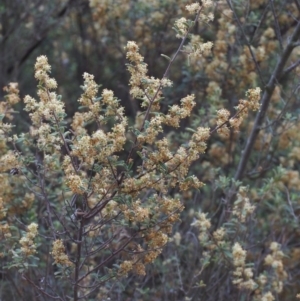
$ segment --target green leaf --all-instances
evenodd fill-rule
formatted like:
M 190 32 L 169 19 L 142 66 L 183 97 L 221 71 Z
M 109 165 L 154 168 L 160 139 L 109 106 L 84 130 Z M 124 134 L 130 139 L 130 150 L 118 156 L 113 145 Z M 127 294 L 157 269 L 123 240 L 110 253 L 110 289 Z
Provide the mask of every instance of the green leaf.
M 145 130 L 149 128 L 149 125 L 150 123 L 147 119 L 145 122 L 144 128 Z
M 194 133 L 197 131 L 191 128 L 187 127 L 184 129 L 190 132 Z
M 68 134 L 72 133 L 70 131 L 66 131 L 63 135 L 64 139 Z
M 165 58 L 169 61 L 171 61 L 171 58 L 169 56 L 162 54 L 160 55 Z
M 165 173 L 169 172 L 168 171 L 168 167 L 164 164 L 166 163 L 159 162 L 159 166 L 161 170 Z
M 25 139 L 25 137 L 21 137 L 17 139 L 16 142 L 16 143 L 20 143 L 24 141 Z

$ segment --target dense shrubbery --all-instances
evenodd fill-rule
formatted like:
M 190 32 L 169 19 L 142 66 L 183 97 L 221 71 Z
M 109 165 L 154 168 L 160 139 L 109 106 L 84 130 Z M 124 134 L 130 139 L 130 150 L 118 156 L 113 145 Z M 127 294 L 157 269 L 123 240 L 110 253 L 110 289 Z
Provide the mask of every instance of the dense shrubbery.
M 1 9 L 1 81 L 5 95 L 0 103 L 0 177 L 1 299 L 6 300 L 170 300 L 295 300 L 298 293 L 300 245 L 299 238 L 300 143 L 297 93 L 299 69 L 300 5 L 297 1 L 219 1 L 203 0 L 199 3 L 172 0 L 124 1 L 92 0 L 88 1 L 54 1 L 48 4 L 32 1 L 30 7 L 19 7 L 16 1 L 8 1 Z M 33 86 L 33 76 L 38 81 L 37 90 Z

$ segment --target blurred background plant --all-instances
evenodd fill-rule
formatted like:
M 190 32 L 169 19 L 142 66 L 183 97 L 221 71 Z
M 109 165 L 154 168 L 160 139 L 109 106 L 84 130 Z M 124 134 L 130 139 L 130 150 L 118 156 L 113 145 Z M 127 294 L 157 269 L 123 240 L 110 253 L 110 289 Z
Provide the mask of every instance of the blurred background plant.
M 194 94 L 196 103 L 190 116 L 181 120 L 178 129 L 165 122 L 164 131 L 157 139 L 167 138 L 168 147 L 174 154 L 181 146 L 186 148 L 197 127 L 211 128 L 206 151 L 192 165 L 188 175 L 194 175 L 205 185 L 197 190 L 189 188 L 178 194 L 178 187 L 167 187 L 168 195 L 183 204 L 184 208 L 163 251 L 153 263 L 136 275 L 128 256 L 143 251 L 132 238 L 136 233 L 128 215 L 146 217 L 149 212 L 143 212 L 139 203 L 116 209 L 116 203 L 110 202 L 102 215 L 127 214 L 127 221 L 112 228 L 92 228 L 93 223 L 85 225 L 91 240 L 84 247 L 102 246 L 102 253 L 87 258 L 86 279 L 79 284 L 77 294 L 84 300 L 225 300 L 295 300 L 298 292 L 300 247 L 299 242 L 299 197 L 300 184 L 299 171 L 300 135 L 298 81 L 300 69 L 299 46 L 299 22 L 300 3 L 296 0 L 263 0 L 251 1 L 215 1 L 209 12 L 193 26 L 177 59 L 172 64 L 168 77 L 174 83 L 164 87 L 157 116 L 167 116 L 170 108 L 176 104 L 174 112 L 179 111 L 181 98 Z M 72 262 L 80 244 L 76 237 L 86 208 L 73 206 L 85 203 L 91 179 L 101 172 L 81 149 L 87 142 L 78 138 L 87 132 L 98 144 L 101 139 L 91 135 L 98 127 L 86 121 L 86 132 L 80 126 L 86 117 L 75 113 L 92 104 L 76 101 L 82 96 L 82 74 L 93 74 L 96 82 L 106 89 L 112 90 L 128 118 L 129 127 L 142 126 L 145 108 L 136 100 L 128 83 L 133 78 L 128 70 L 128 41 L 135 41 L 147 65 L 148 76 L 161 79 L 180 43 L 189 19 L 193 19 L 198 8 L 189 1 L 157 0 L 119 0 L 21 1 L 7 0 L 0 3 L 0 84 L 4 88 L 0 110 L 3 121 L 1 129 L 0 164 L 2 192 L 0 197 L 1 237 L 1 299 L 50 300 L 55 297 L 65 300 L 72 284 L 66 280 L 73 277 Z M 31 126 L 32 120 L 17 96 L 36 95 L 35 64 L 39 55 L 46 55 L 52 66 L 51 75 L 58 81 L 57 94 L 61 95 L 66 116 L 59 121 L 46 118 L 47 127 Z M 73 150 L 74 164 L 83 164 L 81 176 L 88 182 L 78 184 L 73 176 L 68 182 L 62 181 L 70 169 L 69 162 L 61 162 L 68 150 L 60 151 L 61 140 L 57 134 L 72 123 L 72 131 L 64 136 L 65 142 Z M 262 91 L 261 109 L 239 119 L 229 119 L 246 106 L 246 92 L 258 86 Z M 131 242 L 115 263 L 107 262 L 106 268 L 89 277 L 89 271 L 122 245 L 127 238 Z M 141 164 L 158 148 L 150 146 L 140 149 L 131 166 L 142 172 L 150 166 Z M 125 161 L 139 132 L 126 132 L 125 152 L 115 149 L 119 159 Z M 113 157 L 107 163 L 111 179 L 126 167 L 116 167 L 117 158 Z M 42 92 L 55 86 L 46 86 L 39 77 L 39 97 L 43 98 Z M 146 188 L 145 195 L 155 204 L 154 190 Z M 113 127 L 113 120 L 109 118 L 102 129 L 109 132 Z M 95 80 L 85 75 L 84 90 Z M 89 297 L 82 297 L 95 286 L 95 278 L 100 283 Z M 49 98 L 62 110 L 60 99 Z M 33 111 L 37 109 L 32 101 L 27 98 L 26 107 L 30 104 Z M 6 133 L 11 130 L 16 136 L 9 141 Z M 167 174 L 165 163 L 160 165 L 160 172 Z M 91 197 L 90 209 L 98 202 Z M 46 169 L 52 171 L 48 176 L 41 176 Z M 114 113 L 117 109 L 115 105 L 109 102 Z M 36 138 L 47 135 L 47 141 Z M 126 277 L 117 272 L 121 267 Z M 28 137 L 21 132 L 31 132 Z M 16 127 L 10 130 L 9 123 Z M 202 5 L 211 3 L 203 0 Z

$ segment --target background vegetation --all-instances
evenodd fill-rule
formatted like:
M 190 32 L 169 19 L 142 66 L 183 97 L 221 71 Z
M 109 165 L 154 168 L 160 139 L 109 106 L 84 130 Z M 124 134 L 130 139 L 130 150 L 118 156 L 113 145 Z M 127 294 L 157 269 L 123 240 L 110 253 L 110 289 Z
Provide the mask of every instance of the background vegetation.
M 193 2 L 166 0 L 115 0 L 23 1 L 7 0 L 0 3 L 0 87 L 7 87 L 1 94 L 0 161 L 1 192 L 0 196 L 1 240 L 0 297 L 4 300 L 207 300 L 295 300 L 298 293 L 300 247 L 299 241 L 300 189 L 299 163 L 300 155 L 299 85 L 300 5 L 299 0 L 241 0 L 215 1 L 211 7 L 208 0 L 199 3 L 204 6 L 199 22 L 175 23 L 178 19 L 197 20 L 197 9 L 191 15 L 185 8 Z M 193 141 L 204 149 L 202 154 L 189 160 L 178 159 L 179 165 L 189 169 L 188 175 L 181 169 L 175 174 L 170 171 L 167 158 L 156 161 L 150 155 L 171 152 L 175 158 L 181 148 L 190 149 Z M 110 137 L 107 145 L 115 147 L 111 153 L 104 153 L 101 143 L 95 147 L 96 153 L 83 153 L 83 136 L 91 136 L 100 129 Z M 159 187 L 153 181 L 137 187 L 138 194 L 123 186 L 126 179 L 141 179 L 144 171 L 152 169 L 166 181 Z M 31 95 L 41 103 L 54 102 L 56 115 L 51 110 L 47 117 L 44 106 L 34 120 L 30 114 L 38 111 L 24 95 Z M 90 100 L 101 96 L 103 104 L 90 121 L 74 113 L 92 111 Z M 35 61 L 41 55 L 47 56 L 52 76 L 59 83 L 56 92 L 62 99 L 51 94 L 56 85 L 49 85 L 47 61 Z M 181 101 L 193 93 L 195 104 L 191 114 L 180 111 Z M 145 80 L 138 83 L 149 98 L 132 93 L 134 74 L 143 75 Z M 86 182 L 73 185 L 67 155 Z M 251 99 L 257 86 L 261 89 L 260 110 L 251 110 Z M 143 72 L 139 59 L 127 41 L 136 41 L 148 71 Z M 100 197 L 103 182 L 116 184 L 114 191 L 107 199 Z M 142 120 L 154 120 L 154 116 L 163 116 L 163 131 Z M 209 129 L 207 138 L 194 138 L 199 127 Z M 166 71 L 172 85 L 165 83 L 162 91 L 156 79 L 162 79 Z M 124 124 L 125 131 L 118 136 L 114 124 Z M 175 111 L 181 112 L 179 127 L 174 127 Z M 167 138 L 168 148 L 154 144 Z M 179 53 L 168 71 L 169 58 L 173 58 L 179 48 Z M 155 133 L 154 142 L 150 142 L 149 126 Z M 223 109 L 227 109 L 235 123 L 231 122 Z M 211 51 L 202 46 L 213 42 Z M 93 74 L 96 84 L 90 76 L 82 77 L 84 73 Z M 114 96 L 106 94 L 105 89 L 113 90 Z M 198 184 L 193 175 L 206 185 Z M 97 84 L 102 85 L 96 97 Z M 40 77 L 35 73 L 39 70 L 44 71 Z M 40 130 L 46 123 L 50 129 Z M 19 89 L 21 102 L 16 99 Z M 64 102 L 65 116 L 60 102 Z M 9 84 L 16 81 L 19 86 Z

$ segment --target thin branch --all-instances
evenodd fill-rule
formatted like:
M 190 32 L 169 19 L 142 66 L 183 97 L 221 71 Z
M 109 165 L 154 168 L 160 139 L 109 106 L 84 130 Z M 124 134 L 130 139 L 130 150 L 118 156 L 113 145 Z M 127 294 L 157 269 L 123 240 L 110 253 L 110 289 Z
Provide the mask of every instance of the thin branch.
M 260 110 L 257 114 L 253 128 L 249 137 L 247 141 L 246 146 L 242 153 L 238 168 L 235 175 L 235 180 L 241 180 L 245 171 L 248 162 L 251 154 L 254 143 L 260 131 L 260 128 L 265 118 L 266 113 L 268 109 L 272 95 L 276 85 L 282 76 L 283 70 L 294 48 L 294 44 L 300 36 L 300 23 L 299 21 L 296 27 L 289 42 L 283 52 L 273 72 L 265 89 L 261 102 L 261 106 Z
M 268 7 L 270 2 L 271 1 L 269 1 L 265 8 L 263 13 L 260 19 L 259 23 L 256 28 L 253 34 L 251 39 L 250 40 L 250 44 L 252 44 L 254 40 L 256 34 L 261 26 L 262 26 L 263 22 L 266 18 L 267 14 L 269 11 Z
M 263 79 L 262 74 L 254 53 L 248 40 L 246 33 L 245 33 L 242 25 L 232 5 L 231 0 L 227 0 L 227 3 L 230 8 L 231 9 L 233 13 L 240 30 L 241 30 L 242 34 L 243 37 L 245 41 L 250 53 L 256 68 L 261 81 L 262 85 L 265 85 L 265 83 Z
M 136 233 L 133 235 L 125 241 L 123 245 L 117 250 L 116 251 L 111 253 L 106 259 L 94 267 L 89 271 L 87 272 L 82 276 L 78 279 L 78 283 L 88 276 L 90 274 L 97 270 L 98 270 L 113 258 L 124 250 L 124 249 L 135 237 L 138 233 Z
M 287 196 L 287 200 L 290 208 L 290 212 L 293 217 L 298 224 L 298 222 L 299 220 L 295 213 L 290 197 L 289 191 L 287 187 L 285 185 L 285 188 Z
M 300 59 L 294 63 L 290 66 L 284 70 L 281 76 L 281 78 L 283 78 L 289 73 L 299 66 L 300 64 Z
M 177 50 L 169 62 L 169 63 L 160 81 L 160 83 L 154 95 L 150 101 L 149 105 L 146 112 L 140 131 L 142 132 L 144 128 L 146 120 L 148 120 L 151 108 L 162 87 L 163 81 L 163 79 L 167 78 L 171 67 L 178 55 L 182 49 L 185 42 L 192 28 L 192 26 L 190 26 L 187 31 L 183 37 L 179 46 Z M 137 141 L 137 137 L 136 137 L 133 145 L 128 155 L 126 162 L 128 163 L 130 158 L 131 158 L 133 151 L 137 145 L 138 139 Z M 194 20 L 195 25 L 198 22 L 200 14 L 202 10 L 202 7 L 200 8 Z M 121 182 L 124 176 L 124 174 L 119 181 Z M 146 95 L 148 99 L 150 98 Z
M 14 281 L 12 277 L 9 273 L 3 272 L 1 271 L 8 279 L 11 283 L 17 293 L 17 294 L 19 297 L 20 299 L 21 297 L 20 301 L 22 298 L 22 294 L 19 290 L 18 286 Z
M 83 227 L 83 222 L 81 222 L 79 231 L 78 232 L 78 236 L 77 241 L 78 239 L 77 248 L 77 256 L 75 264 L 75 273 L 74 277 L 75 279 L 74 284 L 74 288 L 73 295 L 74 301 L 77 301 L 78 299 L 78 283 L 80 282 L 79 278 L 80 266 L 80 262 L 82 254 L 81 255 L 82 243 L 82 237 L 84 226 Z
M 279 42 L 280 51 L 282 54 L 283 48 L 283 43 L 281 34 L 279 25 L 278 20 L 278 18 L 275 11 L 274 4 L 274 0 L 271 0 L 271 7 L 274 18 L 274 24 L 276 36 Z
M 38 291 L 45 296 L 47 296 L 47 297 L 52 299 L 64 301 L 60 296 L 55 296 L 51 295 L 43 290 L 43 289 L 38 286 L 26 276 L 23 273 L 22 278 L 28 282 Z
M 294 0 L 296 6 L 298 10 L 299 13 L 300 11 L 300 5 L 298 1 L 299 0 Z

